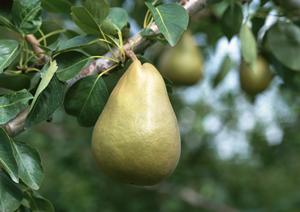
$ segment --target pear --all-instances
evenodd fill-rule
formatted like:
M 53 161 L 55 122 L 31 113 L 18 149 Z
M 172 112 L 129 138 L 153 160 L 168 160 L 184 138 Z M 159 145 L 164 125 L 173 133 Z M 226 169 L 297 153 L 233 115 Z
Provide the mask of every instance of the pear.
M 176 46 L 172 48 L 168 48 L 162 55 L 159 61 L 159 67 L 161 72 L 163 76 L 170 80 L 176 85 L 191 85 L 195 84 L 202 78 L 203 72 L 203 59 L 202 52 L 197 48 L 197 44 L 190 32 L 185 32 L 181 39 Z
M 112 92 L 104 109 L 98 119 L 94 128 L 92 138 L 92 150 L 99 166 L 106 174 L 126 184 L 143 185 L 153 185 L 158 183 L 171 174 L 177 165 L 180 156 L 181 148 L 179 130 L 176 117 L 170 102 L 163 79 L 157 69 L 152 65 L 148 63 L 142 64 L 137 58 L 133 62 L 120 79 Z
M 272 80 L 273 76 L 271 71 L 270 71 L 268 62 L 266 60 L 263 56 L 259 55 L 255 62 L 253 64 L 249 64 L 244 61 L 241 62 L 240 69 L 240 84 L 242 88 L 247 94 L 256 96 L 255 95 L 265 90 L 269 85 Z

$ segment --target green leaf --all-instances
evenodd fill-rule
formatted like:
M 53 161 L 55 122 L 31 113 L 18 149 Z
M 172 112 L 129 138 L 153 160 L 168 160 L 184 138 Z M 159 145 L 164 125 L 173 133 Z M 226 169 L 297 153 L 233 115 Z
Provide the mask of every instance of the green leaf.
M 4 69 L 10 65 L 18 55 L 19 53 L 19 44 L 17 41 L 13 40 L 0 40 L 0 73 L 3 72 L 3 68 Z
M 90 13 L 95 20 L 98 25 L 102 25 L 101 24 L 108 15 L 110 11 L 109 9 L 109 5 L 107 1 L 105 0 L 100 0 L 96 1 L 92 0 L 87 0 L 84 2 L 84 6 Z
M 21 32 L 25 34 L 29 34 L 34 33 L 40 28 L 42 22 L 41 19 L 41 1 L 39 0 L 14 0 L 12 8 L 12 18 L 14 23 L 20 31 Z
M 0 171 L 0 211 L 3 212 L 10 212 L 14 211 L 18 209 L 21 203 L 23 196 L 23 195 L 20 189 L 11 181 L 9 179 L 4 173 Z
M 106 19 L 106 21 L 107 21 L 115 27 L 116 29 L 121 30 L 122 30 L 122 28 L 126 26 L 128 21 L 129 17 L 127 13 L 127 11 L 122 8 L 116 7 L 112 7 L 114 8 L 110 8 L 108 16 Z
M 26 117 L 25 127 L 30 127 L 48 119 L 56 110 L 58 107 L 62 105 L 64 97 L 65 89 L 66 85 L 58 80 L 56 76 L 54 76 L 48 85 L 38 97 L 27 118 Z
M 240 34 L 241 47 L 243 59 L 248 63 L 251 64 L 256 61 L 257 55 L 257 50 L 256 41 L 252 32 L 248 27 L 246 24 L 244 24 L 241 29 Z
M 56 61 L 51 61 L 49 66 L 47 63 L 42 70 L 41 73 L 41 78 L 42 78 L 36 91 L 32 102 L 30 108 L 31 111 L 36 102 L 38 97 L 46 87 L 47 87 L 55 73 L 58 67 Z
M 300 28 L 294 24 L 290 22 L 278 22 L 272 26 L 269 30 L 266 35 L 266 43 L 267 47 L 277 60 L 287 67 L 295 71 L 300 71 L 300 62 L 299 58 L 300 52 Z
M 53 206 L 50 201 L 41 196 L 34 193 L 29 196 L 31 197 L 28 197 L 30 206 L 32 211 L 35 212 L 53 212 L 55 211 Z
M 83 47 L 91 44 L 91 42 L 95 41 L 96 37 L 92 36 L 82 35 L 74 37 L 71 39 L 66 40 L 62 40 L 58 43 L 57 52 L 55 53 L 60 52 L 69 51 L 75 49 Z
M 242 24 L 243 18 L 243 14 L 241 5 L 238 3 L 232 3 L 234 4 L 230 4 L 225 11 L 221 19 L 222 27 L 224 34 L 228 37 L 226 38 L 230 39 L 235 35 L 239 33 Z
M 9 175 L 14 182 L 19 183 L 18 170 L 17 164 L 13 154 L 12 146 L 11 142 L 11 138 L 8 136 L 3 128 L 0 128 L 0 166 L 4 168 L 4 169 Z
M 164 36 L 171 46 L 175 46 L 178 41 L 183 33 L 187 28 L 189 20 L 189 17 L 187 11 L 181 6 L 177 4 L 173 3 L 167 4 L 163 4 L 156 7 L 154 7 L 151 3 L 147 2 L 145 2 L 145 3 L 151 12 L 155 22 L 157 25 L 160 31 Z
M 74 77 L 85 67 L 90 63 L 90 59 L 89 58 L 85 58 L 85 59 L 79 61 L 70 66 L 66 67 L 62 69 L 58 69 L 57 73 L 56 73 L 59 80 L 66 82 L 68 80 Z
M 24 143 L 18 142 L 12 142 L 14 153 L 18 166 L 19 177 L 26 185 L 35 190 L 39 189 L 40 186 L 43 178 L 43 171 L 40 158 L 38 153 L 36 150 Z
M 225 78 L 232 67 L 232 62 L 229 56 L 227 54 L 223 61 L 217 74 L 214 78 L 213 81 L 213 87 L 216 88 L 223 80 Z
M 79 28 L 85 32 L 85 33 L 95 35 L 99 35 L 99 28 L 98 24 L 91 14 L 85 7 L 79 6 L 73 6 L 71 9 L 72 12 L 71 13 L 72 18 Z
M 103 78 L 96 76 L 89 76 L 77 82 L 68 90 L 64 104 L 66 112 L 72 115 L 77 116 L 80 125 L 85 126 L 93 126 L 104 107 L 106 103 L 109 96 L 109 92 L 103 79 Z
M 7 94 L 0 97 L 0 124 L 4 124 L 13 118 L 23 109 L 27 106 L 28 101 L 32 99 L 33 98 L 31 94 L 26 90 L 25 89 L 17 92 Z
M 42 0 L 42 7 L 48 11 L 58 13 L 70 13 L 71 9 L 70 9 L 72 5 L 68 0 L 58 0 L 52 1 L 46 0 Z
M 16 30 L 15 26 L 12 24 L 10 20 L 9 20 L 5 17 L 1 15 L 0 16 L 0 26 L 3 26 L 13 30 Z
M 24 89 L 28 89 L 30 86 L 30 77 L 24 74 L 9 74 L 3 73 L 1 74 L 0 75 L 0 88 L 3 88 L 16 91 Z

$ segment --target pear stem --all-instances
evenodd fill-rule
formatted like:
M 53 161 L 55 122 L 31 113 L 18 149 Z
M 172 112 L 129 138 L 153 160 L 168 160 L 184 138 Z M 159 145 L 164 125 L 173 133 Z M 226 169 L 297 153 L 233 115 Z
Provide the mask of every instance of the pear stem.
M 138 59 L 136 55 L 132 49 L 127 49 L 129 50 L 125 50 L 126 55 L 133 60 L 133 61 L 138 60 Z

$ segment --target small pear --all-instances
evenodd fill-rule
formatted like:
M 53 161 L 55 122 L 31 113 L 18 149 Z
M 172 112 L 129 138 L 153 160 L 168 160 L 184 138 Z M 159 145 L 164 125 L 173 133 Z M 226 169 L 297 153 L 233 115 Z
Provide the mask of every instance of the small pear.
M 92 150 L 99 166 L 106 174 L 127 184 L 142 185 L 153 185 L 158 183 L 171 174 L 177 165 L 180 156 L 181 148 L 179 130 L 176 117 L 170 102 L 163 79 L 157 69 L 152 65 L 148 63 L 142 64 L 136 58 L 123 75 L 113 90 L 104 109 L 97 121 L 93 131 L 92 140 Z
M 163 76 L 170 80 L 177 85 L 191 85 L 195 84 L 202 78 L 203 72 L 203 57 L 201 51 L 198 49 L 197 44 L 190 32 L 185 32 L 181 39 L 176 46 L 172 48 L 168 48 L 162 55 L 159 61 L 160 70 Z
M 247 63 L 244 61 L 241 62 L 240 69 L 240 84 L 242 88 L 247 94 L 256 96 L 255 95 L 265 90 L 269 85 L 272 80 L 273 76 L 272 77 L 272 72 L 270 71 L 268 62 L 265 60 L 263 56 L 259 55 L 255 62 L 252 65 Z

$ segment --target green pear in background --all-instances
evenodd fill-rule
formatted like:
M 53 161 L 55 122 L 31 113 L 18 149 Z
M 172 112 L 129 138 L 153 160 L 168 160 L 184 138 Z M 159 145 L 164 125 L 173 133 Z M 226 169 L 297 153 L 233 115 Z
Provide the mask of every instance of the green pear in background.
M 137 58 L 132 63 L 116 85 L 109 98 L 107 103 L 94 128 L 92 139 L 92 149 L 99 167 L 108 175 L 127 184 L 142 185 L 153 185 L 158 183 L 171 174 L 177 165 L 181 153 L 180 135 L 176 117 L 170 102 L 164 82 L 163 78 L 155 67 L 148 63 L 142 64 Z
M 249 64 L 244 61 L 241 62 L 240 69 L 240 83 L 241 87 L 247 94 L 251 95 L 255 95 L 265 90 L 269 85 L 272 80 L 272 73 L 269 68 L 269 64 L 268 63 L 264 57 L 260 55 L 253 64 Z
M 180 40 L 176 46 L 172 48 L 168 48 L 162 55 L 159 61 L 159 67 L 161 72 L 163 76 L 170 80 L 176 85 L 191 85 L 195 84 L 202 78 L 203 72 L 203 59 L 202 52 L 198 49 L 197 44 L 190 32 L 185 32 Z

